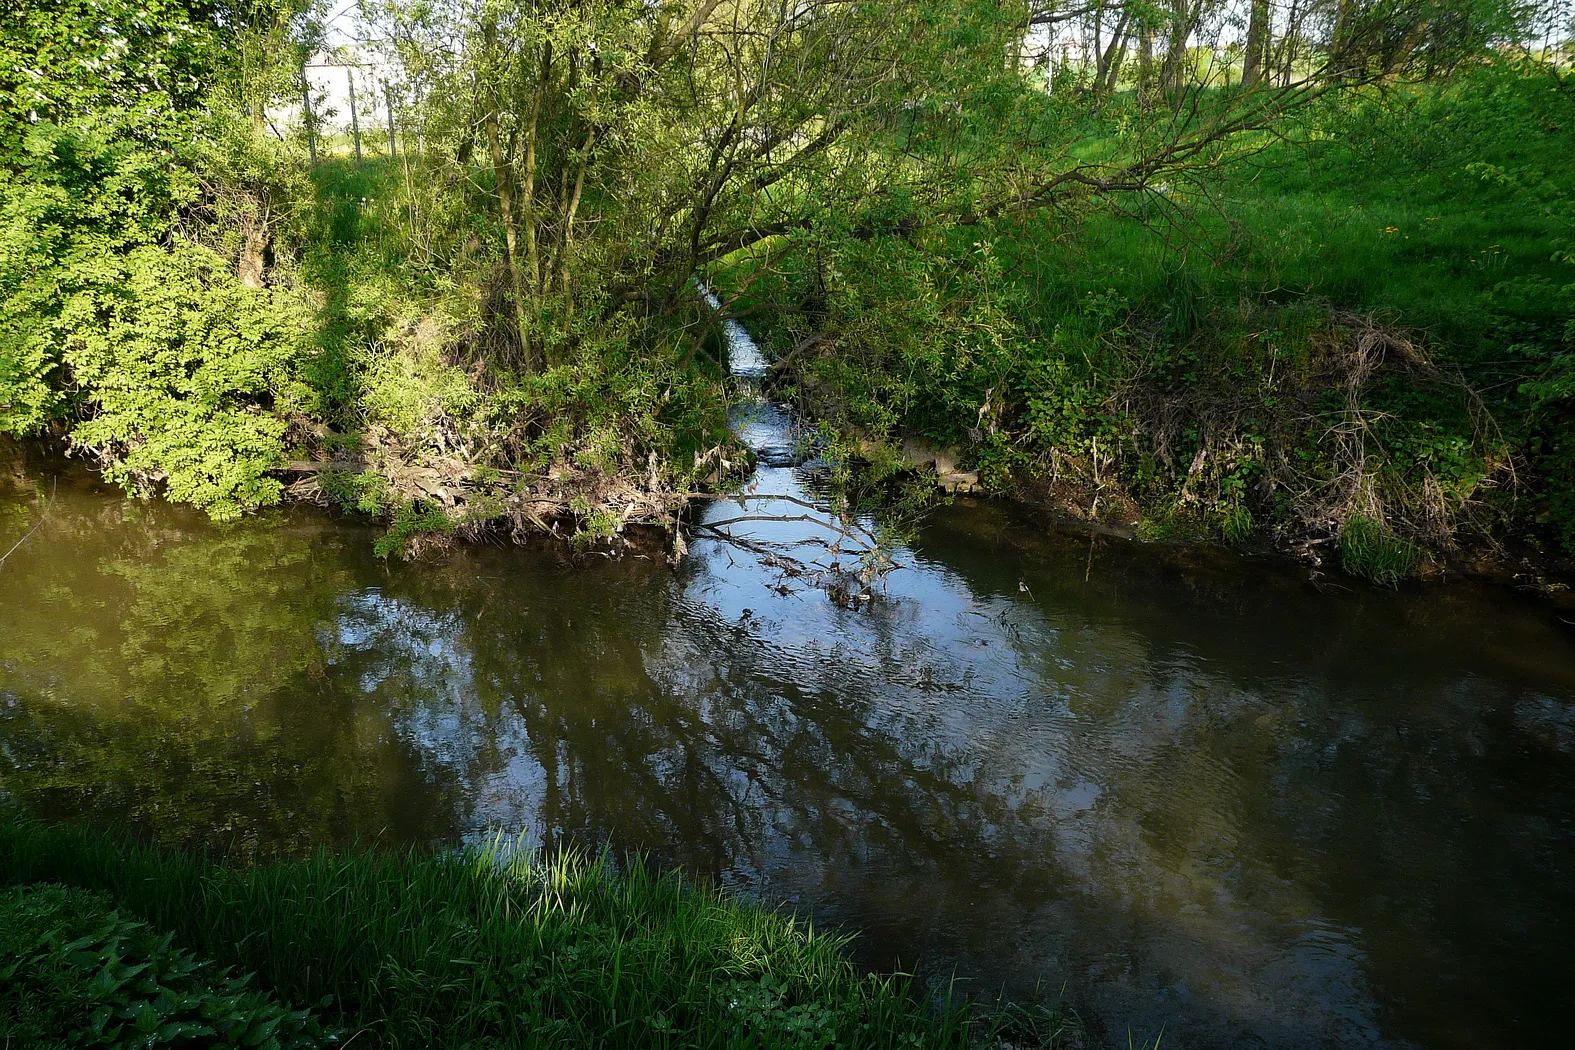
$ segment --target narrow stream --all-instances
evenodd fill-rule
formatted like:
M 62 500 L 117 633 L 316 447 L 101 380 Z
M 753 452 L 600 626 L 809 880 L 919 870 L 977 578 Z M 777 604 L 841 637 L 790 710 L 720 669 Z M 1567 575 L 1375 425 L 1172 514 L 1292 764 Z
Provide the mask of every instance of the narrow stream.
M 388 565 L 372 556 L 373 531 L 301 508 L 222 529 L 183 507 L 129 502 L 91 477 L 16 445 L 0 446 L 0 551 L 48 518 L 0 570 L 0 793 L 31 809 L 259 855 L 298 854 L 322 844 L 466 841 L 497 827 L 552 842 L 612 843 L 853 930 L 864 963 L 961 978 L 981 994 L 1066 988 L 1097 1032 L 1118 1046 L 1163 1035 L 1165 1048 L 1556 1045 L 1565 1033 L 1575 933 L 1575 636 L 1541 604 L 1499 587 L 1455 582 L 1388 593 L 1354 583 L 1322 593 L 1291 567 L 1053 532 L 1006 507 L 976 503 L 943 509 L 886 581 L 883 598 L 846 609 L 718 540 L 701 538 L 676 571 L 655 558 L 568 560 L 550 551 L 472 547 L 439 562 Z M 792 418 L 768 403 L 741 410 L 739 432 L 755 447 L 791 447 Z M 789 456 L 766 455 L 751 488 L 813 501 L 814 484 Z M 734 374 L 759 380 L 759 356 L 735 328 Z M 738 533 L 793 540 L 804 523 L 748 522 Z M 738 504 L 718 503 L 711 520 L 739 516 Z

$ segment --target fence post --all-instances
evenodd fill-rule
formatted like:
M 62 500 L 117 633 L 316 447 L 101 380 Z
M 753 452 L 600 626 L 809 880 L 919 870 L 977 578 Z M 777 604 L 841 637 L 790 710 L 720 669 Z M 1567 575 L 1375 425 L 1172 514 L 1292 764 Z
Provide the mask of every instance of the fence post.
M 349 88 L 349 97 L 351 113 L 354 150 L 357 166 L 362 163 L 362 155 L 357 112 L 354 78 L 354 71 L 353 67 L 347 70 L 347 77 Z

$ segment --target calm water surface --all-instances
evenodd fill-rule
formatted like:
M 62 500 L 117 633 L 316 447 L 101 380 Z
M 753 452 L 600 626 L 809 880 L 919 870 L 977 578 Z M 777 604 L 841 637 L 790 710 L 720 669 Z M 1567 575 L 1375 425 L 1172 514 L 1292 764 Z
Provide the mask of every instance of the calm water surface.
M 13 446 L 0 452 L 0 553 L 49 512 L 35 536 L 0 568 L 0 791 L 37 812 L 132 826 L 170 842 L 214 843 L 252 854 L 297 854 L 324 843 L 461 841 L 501 828 L 549 843 L 613 843 L 856 930 L 864 962 L 963 976 L 980 992 L 1062 986 L 1112 1043 L 1164 1035 L 1165 1047 L 1556 1046 L 1566 1035 L 1575 950 L 1575 639 L 1543 606 L 1491 587 L 1449 583 L 1400 594 L 1353 587 L 1322 594 L 1288 568 L 1051 533 L 996 506 L 957 506 L 941 512 L 878 599 L 855 611 L 782 581 L 739 551 L 705 541 L 675 570 L 658 559 L 565 559 L 523 549 L 467 548 L 436 564 L 384 564 L 371 554 L 374 532 L 303 511 L 223 529 L 182 508 L 131 503 L 69 471 L 49 493 L 59 466 Z M 802 477 L 788 468 L 760 471 L 757 491 L 803 493 Z M 769 409 L 740 423 L 771 436 L 782 423 Z

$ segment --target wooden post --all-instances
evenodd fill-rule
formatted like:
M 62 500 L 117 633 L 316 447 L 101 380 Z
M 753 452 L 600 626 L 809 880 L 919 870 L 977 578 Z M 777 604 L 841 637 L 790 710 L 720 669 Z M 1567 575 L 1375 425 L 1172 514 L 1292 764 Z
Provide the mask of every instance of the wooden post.
M 362 160 L 361 141 L 360 141 L 354 81 L 354 70 L 352 68 L 346 71 L 349 88 L 349 97 L 351 113 L 354 150 L 357 166 L 361 164 Z
M 317 165 L 317 153 L 315 137 L 315 117 L 312 109 L 311 88 L 304 66 L 301 75 L 301 79 L 303 94 L 303 109 L 304 121 L 307 133 L 310 162 L 314 169 Z
M 388 133 L 389 139 L 389 152 L 391 157 L 397 157 L 396 135 L 395 116 L 392 89 L 390 85 L 385 81 L 383 85 L 387 110 Z

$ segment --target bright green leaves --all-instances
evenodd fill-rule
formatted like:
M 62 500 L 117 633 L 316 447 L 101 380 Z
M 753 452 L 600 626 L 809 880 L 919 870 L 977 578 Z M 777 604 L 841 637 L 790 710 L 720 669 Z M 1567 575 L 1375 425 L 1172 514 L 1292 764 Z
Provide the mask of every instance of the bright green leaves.
M 308 350 L 304 338 L 310 319 L 289 292 L 243 288 L 220 259 L 189 245 L 168 251 L 147 247 L 130 253 L 110 279 L 86 285 L 67 297 L 55 327 L 64 362 L 94 413 L 72 433 L 76 442 L 102 451 L 110 478 L 142 494 L 162 480 L 171 499 L 194 503 L 221 520 L 278 500 L 281 485 L 265 473 L 282 460 L 285 423 L 275 403 L 291 400 L 293 368 Z
M 66 123 L 83 117 L 114 124 L 146 143 L 158 142 L 171 147 L 190 136 L 183 134 L 199 111 L 199 100 L 223 57 L 220 27 L 193 16 L 194 4 L 156 0 L 57 0 L 48 4 L 9 5 L 0 19 L 0 164 L 10 159 L 29 126 L 41 122 Z
M 63 396 L 49 380 L 57 364 L 47 346 L 37 336 L 36 326 L 26 318 L 7 317 L 12 311 L 0 309 L 0 320 L 14 322 L 0 327 L 0 433 L 25 434 L 39 431 L 57 411 Z
M 172 498 L 194 502 L 222 519 L 277 499 L 279 484 L 263 475 L 282 457 L 283 420 L 269 408 L 300 399 L 290 379 L 310 319 L 300 298 L 286 290 L 241 288 L 227 261 L 194 244 L 165 244 L 177 203 L 192 193 L 192 176 L 139 145 L 45 125 L 30 130 L 21 178 L 0 193 L 0 429 L 17 434 L 34 433 L 67 410 L 85 419 L 71 435 L 78 444 L 92 447 L 105 458 L 112 478 L 144 491 L 155 481 L 167 481 Z
M 0 86 L 9 86 L 0 111 L 0 431 L 27 436 L 55 422 L 74 422 L 71 439 L 100 457 L 110 478 L 141 494 L 160 486 L 170 498 L 195 503 L 222 520 L 278 499 L 281 485 L 265 473 L 283 457 L 284 416 L 311 400 L 295 377 L 313 321 L 306 296 L 283 287 L 251 290 L 240 286 L 229 251 L 235 228 L 264 215 L 268 164 L 248 161 L 248 146 L 230 132 L 235 115 L 209 108 L 209 91 L 227 70 L 226 29 L 181 3 L 70 0 L 46 10 L 38 5 L 0 19 Z

